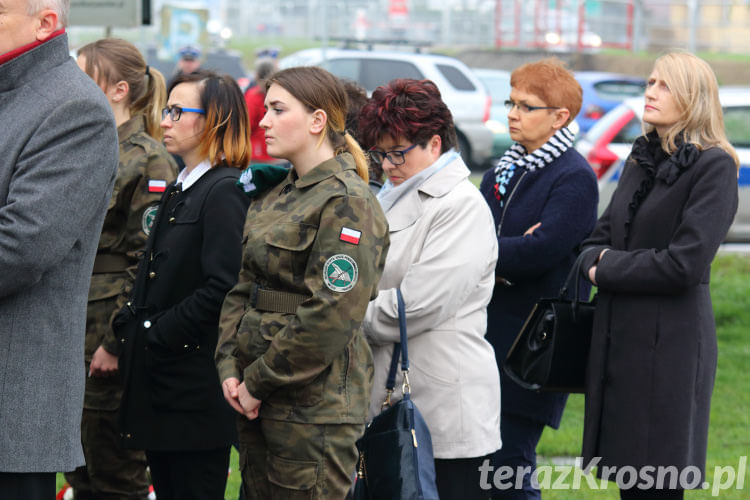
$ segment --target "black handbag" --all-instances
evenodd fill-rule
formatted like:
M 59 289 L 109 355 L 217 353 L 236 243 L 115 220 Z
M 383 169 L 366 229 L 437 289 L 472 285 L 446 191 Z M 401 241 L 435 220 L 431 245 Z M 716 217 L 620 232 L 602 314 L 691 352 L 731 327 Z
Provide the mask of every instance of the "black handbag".
M 585 392 L 585 376 L 592 333 L 593 316 L 596 305 L 595 297 L 591 302 L 579 301 L 579 288 L 583 258 L 589 250 L 596 250 L 591 248 L 581 253 L 574 263 L 557 297 L 540 299 L 531 311 L 508 353 L 503 368 L 506 375 L 522 387 L 530 390 L 581 393 Z M 566 297 L 571 285 L 575 290 L 573 300 Z
M 427 425 L 411 399 L 408 375 L 409 368 L 404 301 L 400 289 L 397 289 L 397 299 L 401 342 L 394 345 L 394 351 L 386 384 L 387 394 L 381 413 L 374 417 L 365 430 L 364 434 L 356 443 L 359 454 L 358 472 L 353 495 L 354 500 L 438 500 L 431 437 Z M 391 406 L 390 397 L 394 388 L 399 355 L 401 355 L 401 369 L 403 373 L 403 399 Z

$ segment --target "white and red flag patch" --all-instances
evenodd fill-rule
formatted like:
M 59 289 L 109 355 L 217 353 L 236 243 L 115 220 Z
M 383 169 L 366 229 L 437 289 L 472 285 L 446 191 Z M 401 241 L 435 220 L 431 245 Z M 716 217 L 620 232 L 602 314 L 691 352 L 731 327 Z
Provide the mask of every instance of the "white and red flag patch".
M 149 180 L 148 187 L 148 192 L 155 193 L 161 193 L 166 191 L 167 184 L 166 180 Z
M 356 245 L 358 245 L 361 237 L 361 231 L 360 231 L 346 227 L 342 227 L 340 235 L 340 240 Z

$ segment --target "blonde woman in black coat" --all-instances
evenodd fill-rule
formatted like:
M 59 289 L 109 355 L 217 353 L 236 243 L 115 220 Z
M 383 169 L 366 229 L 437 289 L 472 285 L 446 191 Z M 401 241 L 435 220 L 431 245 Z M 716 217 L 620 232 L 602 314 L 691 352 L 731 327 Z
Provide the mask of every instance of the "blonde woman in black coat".
M 647 84 L 643 117 L 645 134 L 636 141 L 609 206 L 584 246 L 596 248 L 584 267 L 586 276 L 600 289 L 588 370 L 583 450 L 585 464 L 597 465 L 600 477 L 608 466 L 609 480 L 617 479 L 622 498 L 683 498 L 683 489 L 700 488 L 704 480 L 710 404 L 717 362 L 716 334 L 709 289 L 710 265 L 731 224 L 737 208 L 738 156 L 726 139 L 716 79 L 708 64 L 690 53 L 669 53 L 657 59 Z M 658 482 L 659 470 L 666 473 L 666 481 Z

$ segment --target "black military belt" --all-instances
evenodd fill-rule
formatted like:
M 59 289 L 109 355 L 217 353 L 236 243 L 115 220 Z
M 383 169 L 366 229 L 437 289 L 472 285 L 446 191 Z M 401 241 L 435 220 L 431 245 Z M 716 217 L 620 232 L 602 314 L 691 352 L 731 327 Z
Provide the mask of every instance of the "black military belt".
M 93 270 L 93 274 L 123 272 L 130 266 L 130 262 L 124 255 L 118 254 L 108 254 L 104 253 L 96 255 Z
M 296 313 L 297 307 L 311 297 L 306 295 L 288 292 L 267 289 L 261 288 L 258 284 L 253 284 L 250 297 L 250 305 L 257 310 L 293 314 Z

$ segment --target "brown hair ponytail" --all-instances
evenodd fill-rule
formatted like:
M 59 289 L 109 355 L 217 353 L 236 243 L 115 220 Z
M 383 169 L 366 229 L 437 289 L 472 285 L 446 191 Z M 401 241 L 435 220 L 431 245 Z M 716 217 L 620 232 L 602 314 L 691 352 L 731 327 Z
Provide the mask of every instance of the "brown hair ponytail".
M 369 179 L 368 161 L 363 151 L 358 143 L 348 132 L 344 132 L 344 138 L 346 142 L 346 148 L 353 157 L 355 162 L 357 174 L 367 183 Z
M 125 81 L 129 88 L 128 97 L 128 107 L 132 115 L 143 114 L 146 118 L 146 127 L 148 134 L 159 141 L 162 136 L 162 131 L 159 125 L 161 118 L 161 110 L 166 104 L 166 93 L 164 77 L 158 70 L 148 67 L 142 55 L 134 45 L 126 40 L 115 38 L 106 38 L 87 44 L 78 51 L 79 56 L 85 57 L 85 72 L 104 89 L 121 81 Z

